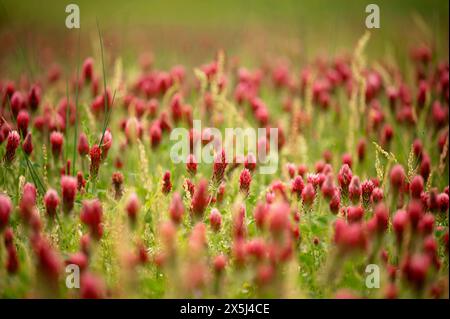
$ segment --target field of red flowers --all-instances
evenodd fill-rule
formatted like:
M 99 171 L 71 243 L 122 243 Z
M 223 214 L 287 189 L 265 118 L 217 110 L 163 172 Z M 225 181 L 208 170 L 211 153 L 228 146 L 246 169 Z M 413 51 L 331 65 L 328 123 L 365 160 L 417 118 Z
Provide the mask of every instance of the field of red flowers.
M 448 39 L 444 55 L 432 41 L 416 41 L 396 63 L 382 55 L 369 58 L 367 48 L 372 32 L 363 33 L 346 52 L 314 57 L 302 63 L 280 56 L 248 66 L 223 48 L 199 64 L 175 63 L 161 68 L 157 54 L 141 51 L 126 68 L 120 56 L 111 58 L 100 24 L 92 35 L 94 49 L 85 54 L 76 43 L 70 46 L 75 58 L 65 65 L 56 61 L 37 68 L 29 65 L 27 49 L 15 42 L 21 72 L 0 72 L 0 298 L 415 298 L 449 298 L 448 228 L 449 198 L 449 80 Z M 174 143 L 169 136 L 175 128 L 188 129 L 190 147 L 215 142 L 205 137 L 209 128 L 277 128 L 278 144 L 269 146 L 269 134 L 258 140 L 257 148 L 269 147 L 279 155 L 274 174 L 260 174 L 256 155 L 248 151 L 243 158 L 225 159 L 225 150 L 215 153 L 213 163 L 204 163 L 191 153 L 185 163 L 174 163 L 170 155 Z M 202 120 L 203 130 L 195 131 L 192 120 Z M 0 54 L 2 66 L 13 58 Z M 8 34 L 0 38 L 6 46 Z

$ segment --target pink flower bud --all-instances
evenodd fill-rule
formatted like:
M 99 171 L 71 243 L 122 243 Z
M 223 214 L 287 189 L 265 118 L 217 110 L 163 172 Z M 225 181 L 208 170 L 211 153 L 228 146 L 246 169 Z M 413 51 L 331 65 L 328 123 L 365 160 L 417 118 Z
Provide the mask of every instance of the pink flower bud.
M 245 160 L 244 167 L 250 171 L 251 172 L 253 172 L 255 170 L 256 166 L 256 160 L 255 156 L 251 153 L 250 153 L 246 156 Z
M 151 125 L 150 130 L 150 139 L 151 145 L 154 149 L 156 147 L 160 144 L 162 137 L 162 131 L 158 123 L 155 122 L 155 123 Z
M 87 256 L 89 256 L 91 243 L 91 237 L 88 235 L 90 234 L 85 234 L 81 236 L 80 241 L 80 248 L 83 253 Z
M 87 267 L 88 265 L 88 258 L 85 253 L 81 252 L 77 252 L 73 254 L 72 254 L 66 259 L 65 264 L 68 265 L 77 265 L 82 273 Z
M 360 199 L 362 192 L 362 188 L 360 182 L 359 177 L 355 176 L 353 176 L 349 185 L 349 196 L 352 202 L 356 204 L 357 203 L 361 200 Z
M 430 261 L 429 257 L 423 254 L 417 254 L 413 256 L 408 258 L 407 259 L 402 267 L 407 279 L 417 288 L 415 289 L 420 289 L 424 286 L 428 270 L 430 265 Z
M 15 91 L 10 100 L 11 109 L 13 113 L 14 116 L 16 117 L 21 109 L 24 109 L 26 106 L 26 102 L 22 94 L 18 91 Z
M 194 215 L 199 217 L 203 216 L 204 212 L 205 209 L 209 202 L 209 197 L 207 187 L 208 189 L 208 183 L 205 179 L 201 179 L 198 184 L 194 192 L 192 199 L 192 210 Z
M 81 276 L 80 287 L 80 297 L 84 299 L 104 299 L 106 296 L 106 290 L 104 282 L 98 277 L 90 273 L 86 272 Z
M 444 213 L 448 211 L 449 209 L 449 198 L 448 194 L 444 193 L 440 193 L 442 194 L 439 194 L 437 199 L 438 203 L 438 205 L 440 212 Z
M 353 163 L 352 159 L 351 154 L 345 153 L 344 155 L 343 153 L 342 160 L 342 165 L 348 165 L 350 169 L 352 166 L 352 161 Z
M 73 209 L 74 203 L 75 198 L 77 190 L 77 180 L 73 177 L 65 175 L 61 177 L 61 184 L 63 203 L 63 208 L 65 213 L 68 213 Z
M 77 174 L 77 190 L 79 191 L 83 189 L 86 185 L 86 180 L 85 180 L 83 175 L 81 171 L 80 170 Z
M 246 212 L 245 208 L 246 207 L 241 204 L 236 210 L 233 215 L 233 235 L 234 239 L 244 239 L 246 235 L 247 230 L 246 227 L 245 218 Z
M 348 188 L 352 178 L 352 172 L 348 164 L 344 164 L 341 168 L 338 175 L 338 181 L 342 191 L 343 191 L 344 194 L 348 194 Z
M 263 203 L 258 203 L 255 208 L 254 211 L 253 215 L 254 215 L 255 222 L 258 228 L 263 228 L 264 225 L 269 211 L 268 205 Z
M 59 197 L 57 193 L 54 189 L 49 189 L 46 193 L 44 197 L 44 204 L 46 208 L 46 212 L 48 216 L 53 217 L 56 215 L 56 211 L 60 201 Z
M 311 183 L 307 183 L 302 192 L 302 198 L 304 205 L 309 206 L 313 204 L 315 197 L 315 192 L 314 187 Z
M 371 199 L 372 203 L 375 204 L 379 203 L 383 198 L 384 197 L 382 188 L 376 187 L 375 187 L 372 192 Z
M 422 157 L 423 149 L 423 145 L 420 139 L 415 139 L 413 143 L 413 151 L 416 157 L 420 159 Z
M 89 57 L 83 63 L 82 70 L 83 80 L 88 83 L 92 80 L 93 80 L 94 74 L 94 68 L 93 66 L 94 62 L 93 58 Z
M 323 195 L 326 199 L 330 200 L 334 194 L 336 189 L 334 182 L 333 176 L 332 174 L 328 174 L 325 179 L 324 183 L 322 184 L 321 189 Z
M 219 232 L 222 222 L 222 217 L 219 211 L 215 208 L 214 207 L 211 211 L 209 218 L 212 229 L 217 232 L 218 230 Z
M 334 240 L 336 244 L 340 247 L 341 251 L 356 250 L 365 250 L 367 246 L 367 237 L 361 224 L 362 223 L 355 223 L 349 224 L 345 223 L 342 219 L 338 219 L 335 224 L 335 229 Z
M 374 183 L 370 180 L 365 180 L 361 185 L 363 201 L 363 202 L 366 206 L 370 201 L 371 196 L 373 191 L 375 187 Z
M 91 162 L 90 163 L 90 174 L 91 178 L 96 178 L 98 174 L 98 172 L 100 165 L 102 156 L 102 152 L 100 147 L 96 144 L 94 144 L 91 148 L 89 153 Z
M 104 134 L 102 143 L 101 148 L 101 158 L 102 160 L 106 158 L 110 148 L 111 148 L 112 144 L 112 135 L 110 130 L 108 129 L 106 129 Z
M 431 161 L 430 157 L 426 154 L 423 154 L 422 161 L 419 168 L 420 175 L 423 177 L 424 181 L 427 181 L 429 176 L 431 172 Z
M 54 248 L 50 244 L 47 239 L 41 237 L 37 237 L 34 241 L 33 246 L 35 253 L 37 257 L 38 265 L 38 269 L 53 285 L 57 282 L 62 270 L 63 263 L 60 256 Z
M 194 155 L 193 154 L 189 154 L 186 163 L 186 167 L 189 173 L 193 175 L 195 175 L 197 171 L 197 165 L 198 167 L 197 161 Z
M 79 134 L 78 143 L 77 149 L 80 156 L 84 156 L 88 154 L 90 149 L 89 147 L 89 143 L 87 137 L 84 133 Z
M 429 235 L 433 233 L 435 220 L 433 215 L 429 213 L 423 215 L 419 223 L 419 230 L 425 235 Z
M 388 124 L 383 125 L 382 134 L 381 140 L 384 147 L 388 148 L 391 141 L 393 137 L 394 133 L 393 127 Z
M 182 116 L 182 108 L 183 110 L 182 103 L 183 103 L 181 94 L 179 93 L 178 93 L 174 95 L 173 96 L 170 102 L 170 106 L 172 117 L 172 118 L 174 121 L 176 123 L 181 120 Z
M 416 200 L 413 200 L 408 204 L 407 211 L 409 217 L 409 221 L 410 221 L 413 228 L 413 229 L 417 229 L 418 225 L 419 222 L 422 217 L 423 213 L 423 208 L 421 202 Z
M 6 268 L 9 274 L 16 274 L 19 268 L 19 261 L 17 251 L 15 245 L 11 245 L 7 246 L 7 253 Z
M 292 193 L 296 194 L 297 198 L 300 198 L 303 190 L 304 188 L 304 184 L 303 179 L 301 176 L 297 176 L 292 180 L 291 185 L 291 189 Z
M 25 110 L 21 110 L 18 115 L 17 118 L 17 126 L 22 136 L 26 136 L 26 135 L 28 131 L 29 120 L 30 120 L 28 112 Z
M 222 182 L 219 187 L 217 193 L 217 203 L 222 203 L 225 195 L 225 191 L 226 185 L 224 182 Z
M 347 219 L 349 223 L 359 222 L 363 219 L 364 213 L 364 209 L 360 206 L 352 206 L 347 208 Z
M 290 163 L 288 163 L 287 166 L 287 170 L 290 177 L 290 178 L 294 178 L 294 177 L 296 173 L 296 166 L 294 164 Z
M 62 150 L 62 146 L 64 141 L 64 137 L 63 136 L 60 132 L 54 131 L 53 131 L 50 136 L 50 140 L 52 152 L 55 158 L 58 158 L 60 155 Z
M 402 241 L 404 233 L 408 224 L 408 215 L 406 211 L 404 210 L 398 210 L 394 216 L 393 221 L 393 228 L 395 232 L 397 240 L 400 242 Z
M 166 171 L 163 176 L 162 185 L 162 191 L 164 194 L 168 194 L 171 190 L 172 189 L 171 176 L 170 171 Z
M 30 156 L 33 150 L 32 138 L 31 137 L 31 132 L 28 132 L 22 144 L 22 148 L 26 155 Z
M 23 192 L 22 197 L 20 201 L 19 208 L 20 206 L 20 213 L 23 219 L 27 222 L 31 222 L 32 218 L 35 213 L 36 199 L 36 189 L 33 184 L 29 183 L 26 183 L 23 188 Z
M 131 193 L 129 197 L 125 208 L 128 216 L 131 221 L 134 222 L 135 222 L 140 208 L 140 204 L 138 196 L 134 193 Z
M 273 266 L 269 264 L 262 264 L 258 266 L 256 280 L 259 285 L 265 285 L 269 284 L 272 280 L 275 272 Z
M 418 106 L 422 108 L 424 106 L 427 94 L 428 89 L 428 85 L 427 82 L 423 81 L 420 81 L 417 94 L 417 102 Z
M 33 85 L 28 95 L 28 105 L 29 105 L 31 110 L 34 111 L 36 111 L 41 101 L 41 88 L 37 85 Z
M 412 198 L 416 199 L 420 199 L 420 197 L 424 189 L 424 181 L 422 177 L 423 176 L 417 175 L 416 177 L 415 175 L 411 182 L 409 187 Z
M 125 126 L 125 133 L 127 140 L 128 144 L 133 144 L 136 142 L 137 138 L 140 138 L 142 134 L 142 126 L 138 119 L 134 117 L 131 117 L 126 121 Z
M 6 163 L 9 164 L 13 161 L 15 157 L 16 149 L 18 148 L 20 141 L 20 136 L 17 131 L 13 130 L 9 132 L 7 139 L 5 158 Z
M 390 175 L 390 179 L 392 187 L 397 191 L 401 190 L 405 182 L 406 175 L 404 169 L 400 164 L 396 164 L 391 170 Z
M 80 214 L 80 218 L 83 223 L 88 226 L 91 234 L 95 239 L 100 239 L 103 233 L 102 221 L 102 217 L 103 213 L 101 202 L 97 199 L 87 200 L 83 201 L 83 206 Z
M 215 272 L 219 274 L 222 273 L 226 266 L 227 262 L 227 258 L 225 255 L 221 254 L 220 254 L 215 257 L 213 262 L 214 270 Z
M 241 173 L 240 176 L 239 180 L 240 186 L 240 190 L 243 194 L 247 196 L 249 193 L 250 186 L 252 179 L 252 178 L 251 174 L 249 170 L 244 168 Z
M 10 199 L 7 195 L 0 194 L 0 231 L 1 231 L 8 225 L 10 216 L 12 211 L 12 203 Z
M 277 234 L 287 229 L 289 225 L 289 217 L 290 209 L 289 205 L 284 202 L 279 202 L 272 205 L 269 212 L 268 217 L 268 222 L 269 228 L 273 234 Z
M 220 153 L 216 154 L 214 158 L 213 171 L 213 182 L 217 185 L 219 185 L 222 181 L 224 176 L 225 170 L 228 164 L 226 160 L 225 150 L 223 148 Z
M 367 144 L 365 139 L 360 139 L 357 145 L 357 150 L 358 158 L 360 162 L 364 160 L 366 151 L 366 144 Z
M 381 203 L 376 206 L 374 211 L 374 215 L 376 222 L 376 229 L 379 234 L 383 233 L 387 231 L 389 222 L 389 212 L 386 206 L 382 203 Z
M 332 197 L 331 198 L 329 205 L 329 207 L 332 213 L 336 214 L 339 212 L 340 204 L 340 195 L 338 190 L 335 190 L 335 191 Z
M 123 174 L 120 172 L 114 172 L 112 175 L 112 183 L 114 190 L 114 196 L 116 200 L 120 199 L 122 197 L 123 191 L 123 187 L 122 187 L 124 179 Z
M 184 213 L 184 206 L 180 195 L 178 192 L 174 192 L 172 200 L 171 203 L 169 207 L 169 212 L 171 220 L 176 224 L 180 223 Z
M 191 252 L 193 256 L 197 256 L 203 252 L 203 251 L 206 247 L 207 242 L 206 237 L 206 226 L 203 222 L 199 222 L 193 228 L 188 240 L 188 245 L 191 250 Z

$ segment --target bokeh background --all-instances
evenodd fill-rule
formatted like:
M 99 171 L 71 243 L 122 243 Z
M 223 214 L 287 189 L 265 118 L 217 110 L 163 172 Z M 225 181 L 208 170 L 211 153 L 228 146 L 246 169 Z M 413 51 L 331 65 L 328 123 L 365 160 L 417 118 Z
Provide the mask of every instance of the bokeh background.
M 62 63 L 76 60 L 76 48 L 79 35 L 82 53 L 91 55 L 98 43 L 97 20 L 105 38 L 105 45 L 109 55 L 120 55 L 126 63 L 133 64 L 140 52 L 149 51 L 154 53 L 156 64 L 162 67 L 176 63 L 189 64 L 201 63 L 209 59 L 220 49 L 224 49 L 230 56 L 237 56 L 245 65 L 260 64 L 261 60 L 282 57 L 300 65 L 318 56 L 328 56 L 343 52 L 351 52 L 356 42 L 365 31 L 366 5 L 370 3 L 378 3 L 381 13 L 381 28 L 373 31 L 367 52 L 369 56 L 385 57 L 401 64 L 406 50 L 413 45 L 424 43 L 432 45 L 437 53 L 436 58 L 448 56 L 449 2 L 445 0 L 395 0 L 373 1 L 354 0 L 274 1 L 264 0 L 192 1 L 176 0 L 168 1 L 138 0 L 116 1 L 107 0 L 93 1 L 61 1 L 55 0 L 31 1 L 0 0 L 0 73 L 15 72 L 22 66 L 13 62 L 18 60 L 17 43 L 22 47 L 35 68 L 43 67 L 55 59 Z M 65 27 L 65 6 L 70 3 L 78 3 L 81 13 L 81 30 L 70 30 Z

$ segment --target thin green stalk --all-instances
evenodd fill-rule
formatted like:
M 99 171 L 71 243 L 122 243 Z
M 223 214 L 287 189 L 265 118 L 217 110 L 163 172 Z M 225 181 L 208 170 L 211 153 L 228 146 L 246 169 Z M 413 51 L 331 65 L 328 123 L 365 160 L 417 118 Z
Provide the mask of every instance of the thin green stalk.
M 107 101 L 106 80 L 106 74 L 104 62 L 103 43 L 102 37 L 98 21 L 97 19 L 96 24 L 97 22 L 97 27 L 99 38 L 101 53 L 101 58 L 102 66 L 104 90 L 103 95 L 104 93 L 104 114 L 105 118 L 104 119 L 104 123 L 102 135 L 100 140 L 99 147 L 102 144 L 107 124 L 108 117 L 107 114 L 107 110 L 108 106 L 107 105 L 108 101 Z
M 78 106 L 79 88 L 79 84 L 78 86 L 79 80 L 80 56 L 80 32 L 79 30 L 78 37 L 78 52 L 77 73 L 77 82 L 75 96 L 75 111 L 74 135 L 73 146 L 74 144 L 73 155 L 72 172 L 75 177 L 76 172 L 76 168 L 77 146 L 78 124 L 77 108 Z
M 67 78 L 66 83 L 66 115 L 65 113 L 66 121 L 66 125 L 65 127 L 67 135 L 68 137 L 69 127 L 69 111 L 70 107 L 69 102 L 69 81 Z M 68 144 L 66 141 L 65 145 L 64 150 L 65 148 L 65 158 L 69 157 L 68 156 Z
M 40 178 L 37 173 L 34 169 L 33 166 L 28 158 L 27 154 L 22 150 L 25 159 L 29 170 L 30 170 L 30 174 L 32 178 L 35 185 L 37 186 L 39 190 L 42 195 L 45 193 L 45 188 L 40 179 Z
M 30 162 L 28 158 L 28 156 L 25 152 L 21 146 L 20 148 L 21 150 L 27 163 L 27 165 L 30 171 L 30 174 L 32 178 L 34 183 L 39 189 L 42 195 L 44 194 L 45 190 L 45 188 L 40 180 L 39 176 L 38 176 Z M 21 140 L 23 141 L 24 139 L 22 132 L 19 131 Z M 19 175 L 20 177 L 20 172 Z M 37 178 L 37 182 L 36 180 Z
M 114 91 L 112 101 L 111 106 L 108 111 L 106 115 L 105 114 L 105 118 L 104 125 L 102 131 L 102 136 L 100 140 L 99 146 L 101 146 L 103 141 L 104 135 L 109 122 L 111 111 L 112 113 L 112 106 L 114 103 L 116 92 L 117 91 Z

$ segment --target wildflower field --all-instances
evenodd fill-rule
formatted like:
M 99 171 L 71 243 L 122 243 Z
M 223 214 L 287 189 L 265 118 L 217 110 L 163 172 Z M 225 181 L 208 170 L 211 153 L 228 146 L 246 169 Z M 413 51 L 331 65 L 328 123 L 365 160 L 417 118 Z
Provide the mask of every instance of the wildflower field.
M 449 104 L 448 1 L 379 1 L 381 28 L 366 28 L 365 1 L 269 2 L 263 1 L 193 4 L 178 0 L 164 5 L 160 3 L 79 2 L 81 28 L 66 27 L 66 4 L 54 0 L 40 7 L 30 2 L 0 1 L 0 298 L 449 298 L 448 227 L 449 197 Z M 229 154 L 224 142 L 211 133 L 216 129 L 223 135 L 227 129 L 267 129 L 244 147 L 244 154 Z M 174 132 L 185 132 L 189 150 L 180 161 L 173 160 Z M 201 151 L 210 147 L 212 162 L 204 161 Z M 260 170 L 270 163 L 272 171 Z M 201 128 L 197 129 L 193 121 L 201 121 Z

